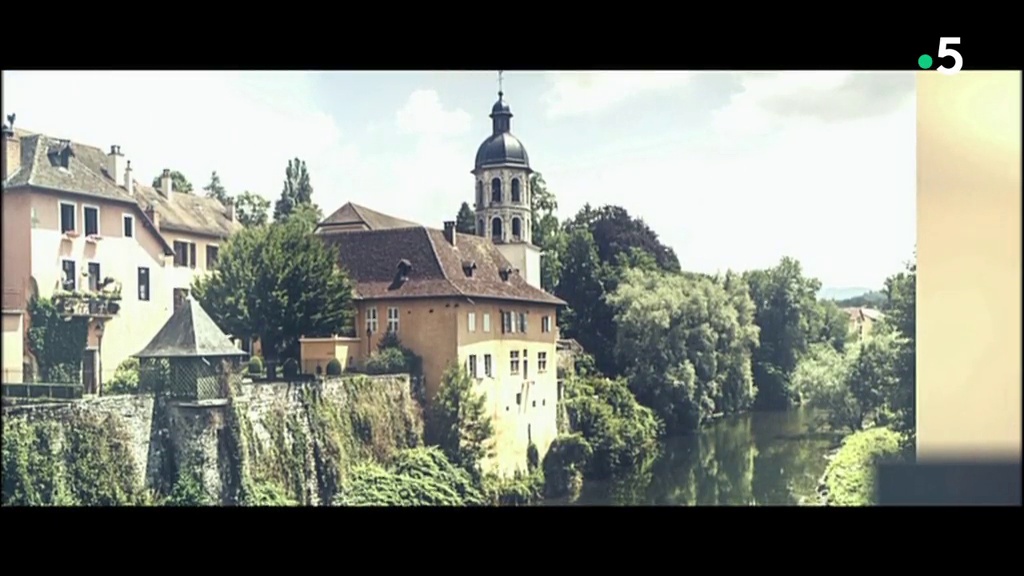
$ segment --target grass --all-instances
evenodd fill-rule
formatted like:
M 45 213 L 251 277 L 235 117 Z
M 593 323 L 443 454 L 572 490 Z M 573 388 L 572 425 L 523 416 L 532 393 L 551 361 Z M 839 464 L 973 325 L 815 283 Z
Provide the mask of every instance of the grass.
M 828 465 L 823 479 L 828 491 L 826 503 L 833 506 L 860 506 L 871 505 L 876 502 L 876 472 L 878 464 L 900 458 L 900 434 L 887 428 L 874 428 L 855 433 L 846 438 L 842 445 Z

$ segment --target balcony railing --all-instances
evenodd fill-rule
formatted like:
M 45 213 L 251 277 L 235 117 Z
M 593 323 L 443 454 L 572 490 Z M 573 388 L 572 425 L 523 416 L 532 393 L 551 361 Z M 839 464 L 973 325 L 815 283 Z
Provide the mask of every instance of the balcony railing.
M 119 314 L 121 295 L 117 293 L 99 292 L 63 291 L 54 293 L 53 300 L 54 304 L 63 315 L 73 317 L 104 318 L 111 318 Z

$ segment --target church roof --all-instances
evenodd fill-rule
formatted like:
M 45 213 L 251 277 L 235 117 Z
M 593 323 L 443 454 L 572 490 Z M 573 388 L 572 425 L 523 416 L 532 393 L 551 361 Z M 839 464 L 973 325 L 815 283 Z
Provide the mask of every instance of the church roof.
M 475 161 L 475 168 L 481 168 L 493 166 L 504 166 L 509 165 L 529 168 L 529 157 L 523 144 L 509 132 L 503 132 L 489 136 L 478 148 Z
M 342 231 L 377 230 L 420 226 L 415 223 L 375 211 L 371 209 L 352 203 L 348 202 L 318 224 L 318 232 L 323 233 Z
M 198 302 L 190 297 L 186 300 L 185 304 L 178 308 L 157 334 L 143 350 L 135 355 L 138 358 L 163 358 L 245 356 L 246 353 L 233 344 L 229 337 L 225 335 Z
M 350 274 L 358 299 L 392 299 L 438 297 L 467 297 L 564 305 L 565 301 L 529 284 L 517 272 L 507 273 L 513 267 L 488 238 L 456 233 L 454 246 L 446 237 L 444 231 L 419 226 L 358 231 L 323 235 L 325 243 L 338 248 L 340 265 Z

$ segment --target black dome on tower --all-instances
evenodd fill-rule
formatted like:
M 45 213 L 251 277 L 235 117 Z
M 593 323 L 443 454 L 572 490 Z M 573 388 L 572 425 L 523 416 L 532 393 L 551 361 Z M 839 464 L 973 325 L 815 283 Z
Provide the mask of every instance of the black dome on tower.
M 503 99 L 503 93 L 499 91 L 499 99 L 492 107 L 491 115 L 492 121 L 492 135 L 485 140 L 479 147 L 476 155 L 475 164 L 476 169 L 509 165 L 513 166 L 529 168 L 529 159 L 525 148 L 521 142 L 514 136 L 510 132 L 512 113 L 509 106 Z

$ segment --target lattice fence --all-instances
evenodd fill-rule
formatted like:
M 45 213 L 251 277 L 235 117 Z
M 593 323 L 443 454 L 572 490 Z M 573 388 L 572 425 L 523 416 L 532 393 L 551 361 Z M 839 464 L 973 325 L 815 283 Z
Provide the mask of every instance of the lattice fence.
M 149 391 L 179 399 L 203 400 L 227 398 L 236 395 L 240 390 L 243 375 L 240 363 L 234 359 L 191 357 L 189 358 L 154 359 L 143 359 L 140 363 L 140 388 L 145 391 Z

